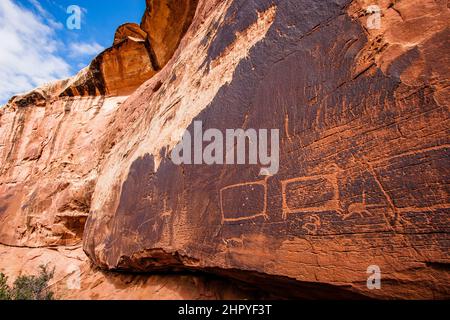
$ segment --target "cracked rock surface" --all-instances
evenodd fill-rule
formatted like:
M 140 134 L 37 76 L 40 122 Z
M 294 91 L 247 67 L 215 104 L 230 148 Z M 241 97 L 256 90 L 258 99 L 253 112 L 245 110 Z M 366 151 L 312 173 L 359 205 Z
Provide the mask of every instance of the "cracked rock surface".
M 119 27 L 113 47 L 96 58 L 89 68 L 74 78 L 14 98 L 0 114 L 0 230 L 0 253 L 20 263 L 36 256 L 51 255 L 61 268 L 66 265 L 66 251 L 74 246 L 88 284 L 80 291 L 64 292 L 65 297 L 109 298 L 109 292 L 133 292 L 143 298 L 202 298 L 225 298 L 217 293 L 224 289 L 233 298 L 255 297 L 254 287 L 278 297 L 315 298 L 445 299 L 450 297 L 450 204 L 449 31 L 450 11 L 445 1 L 376 1 L 381 11 L 381 26 L 377 29 L 368 28 L 370 2 L 361 0 L 206 0 L 176 1 L 148 1 L 142 25 L 127 24 Z M 203 121 L 203 129 L 280 129 L 280 170 L 272 176 L 261 176 L 259 165 L 174 165 L 169 155 L 187 129 L 192 135 L 195 121 Z M 367 289 L 367 267 L 377 265 L 382 271 L 382 290 Z M 152 273 L 157 288 L 144 295 L 147 278 L 125 278 L 133 272 Z M 97 282 L 105 294 L 89 293 Z M 116 71 L 117 59 L 130 67 Z M 197 282 L 193 295 L 182 294 Z M 156 289 L 168 281 L 161 296 Z M 240 285 L 229 284 L 221 278 L 231 279 Z M 11 274 L 17 274 L 21 268 L 9 268 Z M 2 257 L 0 271 L 7 267 Z

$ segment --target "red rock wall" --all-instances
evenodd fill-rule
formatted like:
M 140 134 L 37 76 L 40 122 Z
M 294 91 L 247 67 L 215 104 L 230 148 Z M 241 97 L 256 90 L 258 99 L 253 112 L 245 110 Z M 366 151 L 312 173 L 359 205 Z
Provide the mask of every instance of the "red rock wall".
M 150 2 L 140 28 L 122 29 L 117 35 L 135 42 L 146 33 L 153 49 L 148 65 L 156 58 L 162 69 L 128 97 L 115 97 L 120 89 L 105 97 L 98 82 L 131 92 L 140 84 L 124 82 L 116 72 L 104 79 L 97 73 L 82 73 L 77 77 L 14 99 L 0 115 L 0 238 L 5 256 L 17 255 L 12 246 L 44 248 L 82 245 L 92 262 L 105 270 L 152 271 L 196 270 L 212 272 L 277 296 L 309 298 L 449 298 L 449 151 L 448 32 L 449 10 L 444 2 L 424 1 L 377 1 L 383 12 L 380 30 L 367 29 L 366 1 L 333 0 L 227 1 L 184 1 L 175 9 L 171 1 Z M 202 120 L 206 129 L 269 128 L 280 129 L 280 172 L 270 177 L 260 177 L 260 166 L 175 166 L 168 156 L 186 130 L 193 131 L 193 120 Z M 382 270 L 382 290 L 368 290 L 366 269 L 377 264 Z M 87 285 L 82 292 L 63 293 L 65 297 L 108 298 L 95 293 L 91 270 L 86 272 Z M 80 87 L 92 97 L 68 97 L 60 90 Z M 146 64 L 130 57 L 130 70 L 145 69 Z M 235 297 L 255 297 L 248 291 L 230 288 Z M 113 290 L 104 274 L 98 281 L 105 290 Z M 173 290 L 181 292 L 190 286 L 188 282 Z M 159 50 L 175 51 L 171 59 Z M 215 293 L 223 284 L 214 281 Z M 187 21 L 196 12 L 189 29 Z M 102 65 L 96 59 L 93 71 Z M 145 290 L 130 284 L 130 290 Z M 110 71 L 118 54 L 112 56 Z M 29 258 L 18 256 L 18 263 Z M 162 298 L 156 294 L 145 298 Z
M 204 17 L 200 26 L 190 29 L 173 62 L 126 103 L 129 110 L 141 110 L 145 116 L 128 131 L 111 153 L 99 178 L 100 188 L 96 188 L 84 238 L 85 249 L 94 262 L 107 269 L 134 270 L 167 270 L 175 267 L 200 270 L 214 270 L 238 277 L 246 270 L 276 282 L 277 277 L 287 277 L 297 281 L 299 292 L 307 284 L 313 283 L 369 297 L 392 298 L 447 297 L 449 292 L 448 263 L 449 197 L 448 182 L 448 106 L 445 102 L 448 71 L 444 65 L 448 52 L 443 40 L 448 34 L 448 9 L 442 4 L 429 2 L 416 10 L 414 2 L 380 3 L 384 11 L 383 30 L 365 30 L 364 4 L 347 1 L 229 1 L 203 15 L 200 9 L 197 18 Z M 203 120 L 207 128 L 276 128 L 281 130 L 281 167 L 277 174 L 266 178 L 259 176 L 260 166 L 175 166 L 168 156 L 185 128 L 193 133 L 193 120 Z M 383 272 L 383 290 L 371 291 L 366 287 L 367 267 L 378 264 Z M 418 32 L 416 23 L 434 26 L 421 36 L 411 37 Z M 163 83 L 156 93 L 151 87 L 157 82 Z

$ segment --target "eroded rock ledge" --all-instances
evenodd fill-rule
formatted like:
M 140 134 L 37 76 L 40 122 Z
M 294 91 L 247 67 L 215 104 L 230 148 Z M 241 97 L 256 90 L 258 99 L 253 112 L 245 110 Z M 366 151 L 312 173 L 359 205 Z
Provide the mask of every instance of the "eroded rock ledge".
M 28 93 L 12 98 L 8 103 L 13 106 L 22 107 L 33 105 L 44 105 L 57 99 L 55 98 L 81 96 L 122 96 L 131 94 L 142 84 L 153 76 L 164 67 L 173 55 L 179 44 L 192 22 L 197 6 L 198 0 L 161 0 L 155 1 L 147 0 L 147 7 L 140 26 L 132 23 L 124 24 L 117 29 L 112 47 L 107 49 L 96 57 L 89 66 L 70 79 L 54 83 Z

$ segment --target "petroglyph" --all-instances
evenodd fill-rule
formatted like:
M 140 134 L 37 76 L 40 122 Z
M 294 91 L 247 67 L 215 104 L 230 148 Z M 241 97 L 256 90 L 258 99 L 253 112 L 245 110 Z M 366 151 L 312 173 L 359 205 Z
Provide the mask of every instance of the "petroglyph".
M 411 156 L 418 155 L 434 151 L 438 151 L 450 149 L 450 145 L 448 144 L 443 144 L 441 145 L 419 149 L 406 152 L 388 157 L 383 157 L 378 159 L 370 160 L 365 160 L 371 165 L 376 165 L 381 164 L 388 163 L 396 159 L 400 159 L 405 158 Z
M 223 243 L 228 247 L 243 247 L 244 245 L 244 241 L 243 237 L 239 237 L 241 238 L 236 238 L 222 239 Z
M 418 213 L 446 209 L 450 208 L 450 204 L 442 204 L 420 207 L 416 206 L 403 208 L 395 206 L 393 200 L 388 193 L 374 167 L 367 161 L 363 161 L 368 175 L 373 179 L 375 190 L 362 190 L 362 202 L 353 202 L 349 204 L 343 204 L 340 197 L 341 188 L 348 188 L 342 185 L 343 170 L 336 165 L 332 165 L 316 171 L 326 172 L 321 174 L 297 177 L 280 181 L 281 187 L 281 193 L 269 194 L 268 189 L 268 177 L 264 180 L 253 182 L 241 183 L 228 186 L 220 190 L 220 205 L 223 223 L 228 222 L 235 222 L 265 218 L 254 223 L 261 223 L 269 219 L 268 205 L 269 197 L 277 201 L 281 198 L 282 218 L 287 221 L 290 215 L 305 214 L 304 222 L 301 228 L 309 235 L 317 234 L 322 225 L 320 213 L 333 212 L 337 213 L 343 221 L 354 219 L 366 219 L 382 213 L 388 226 L 393 228 L 403 223 L 400 214 L 405 213 Z M 381 194 L 385 200 L 380 199 L 372 204 L 367 194 L 377 195 Z
M 267 201 L 268 197 L 267 186 L 267 178 L 260 181 L 236 184 L 225 187 L 220 190 L 220 204 L 222 215 L 222 222 L 232 222 L 250 220 L 260 217 L 268 220 L 267 209 Z
M 367 204 L 366 193 L 367 192 L 363 192 L 362 198 L 362 202 L 360 203 L 354 203 L 350 204 L 347 210 L 347 213 L 343 215 L 343 220 L 347 220 L 349 218 L 353 217 L 354 215 L 358 215 L 359 217 L 364 218 L 364 215 L 371 215 L 370 208 L 382 208 L 386 207 L 385 205 L 381 204 Z
M 307 176 L 299 177 L 281 181 L 282 189 L 282 196 L 283 218 L 286 220 L 290 214 L 309 213 L 316 213 L 334 211 L 343 214 L 340 198 L 338 181 L 340 169 L 334 165 L 334 172 L 328 174 Z
M 302 229 L 306 231 L 308 235 L 317 235 L 317 233 L 321 226 L 321 220 L 319 216 L 317 215 L 309 215 L 307 219 L 308 221 L 302 227 Z
M 163 206 L 164 210 L 161 212 L 160 216 L 161 218 L 165 218 L 169 217 L 173 215 L 173 211 L 169 209 L 168 210 L 167 199 L 164 199 L 163 202 Z
M 392 228 L 396 226 L 398 218 L 398 210 L 396 207 L 392 198 L 383 184 L 374 167 L 370 161 L 365 158 L 360 159 L 354 159 L 358 162 L 362 164 L 373 179 L 379 190 L 382 194 L 386 201 L 388 205 L 388 210 L 383 210 L 384 217 L 386 221 L 386 224 Z
M 443 204 L 438 204 L 429 206 L 421 207 L 411 207 L 397 208 L 398 212 L 401 213 L 420 213 L 428 211 L 445 210 L 450 210 L 450 203 L 445 203 Z

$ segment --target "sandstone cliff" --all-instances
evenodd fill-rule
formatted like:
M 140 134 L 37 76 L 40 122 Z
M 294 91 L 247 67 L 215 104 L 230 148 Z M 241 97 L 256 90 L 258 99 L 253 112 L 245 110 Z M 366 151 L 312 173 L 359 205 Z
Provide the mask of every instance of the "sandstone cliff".
M 315 298 L 449 298 L 450 197 L 449 44 L 449 10 L 446 1 L 375 1 L 381 9 L 381 25 L 376 29 L 367 28 L 369 2 L 356 0 L 226 0 L 149 0 L 141 25 L 126 24 L 118 28 L 113 45 L 76 76 L 13 98 L 0 115 L 0 269 L 12 275 L 25 271 L 22 266 L 45 261 L 55 262 L 60 273 L 55 286 L 62 297 L 81 298 L 133 297 L 138 298 L 237 298 L 263 296 Z M 281 129 L 280 172 L 270 176 L 260 176 L 260 166 L 174 165 L 169 155 L 186 130 L 192 132 L 195 119 L 203 121 L 205 128 Z M 67 264 L 78 266 L 82 274 L 81 291 L 64 289 Z M 378 265 L 382 272 L 382 290 L 367 289 L 367 266 Z M 167 276 L 120 276 L 112 272 L 167 272 Z M 212 274 L 236 280 L 236 284 L 213 278 Z M 172 284 L 161 292 L 157 289 L 165 282 Z M 210 276 L 188 274 L 196 271 Z

